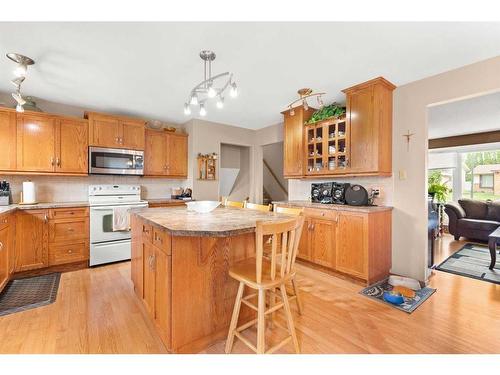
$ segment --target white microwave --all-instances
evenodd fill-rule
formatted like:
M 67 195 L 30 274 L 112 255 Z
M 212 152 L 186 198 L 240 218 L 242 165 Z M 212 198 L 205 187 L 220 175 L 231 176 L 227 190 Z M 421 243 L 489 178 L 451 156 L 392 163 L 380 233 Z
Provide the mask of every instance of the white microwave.
M 94 147 L 89 147 L 89 174 L 123 175 L 144 175 L 144 151 L 121 149 Z

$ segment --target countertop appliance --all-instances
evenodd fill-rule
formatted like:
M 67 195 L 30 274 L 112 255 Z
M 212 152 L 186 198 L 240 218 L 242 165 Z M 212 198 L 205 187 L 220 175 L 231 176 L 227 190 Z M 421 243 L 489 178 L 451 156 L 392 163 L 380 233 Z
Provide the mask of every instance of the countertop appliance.
M 367 190 L 363 186 L 354 184 L 348 187 L 345 192 L 345 198 L 346 204 L 354 206 L 365 206 L 369 205 L 369 200 L 370 202 L 369 196 Z
M 325 183 L 311 183 L 311 198 L 312 202 L 319 203 L 325 203 L 323 204 L 333 203 L 333 182 L 329 182 Z
M 144 151 L 96 147 L 89 147 L 89 174 L 134 175 L 144 175 Z
M 350 184 L 351 183 L 341 183 L 333 182 L 332 191 L 332 203 L 337 204 L 346 204 L 345 197 L 345 193 L 348 188 L 349 188 Z
M 346 204 L 345 199 L 345 191 L 350 185 L 349 183 L 328 182 L 324 183 L 311 183 L 311 198 L 312 202 L 318 203 L 329 204 Z
M 141 200 L 141 187 L 138 185 L 89 185 L 89 192 L 90 216 L 90 266 L 131 259 L 131 235 L 130 230 L 113 231 L 113 221 L 114 209 L 117 207 L 125 208 L 129 212 L 133 209 L 149 207 L 147 201 Z

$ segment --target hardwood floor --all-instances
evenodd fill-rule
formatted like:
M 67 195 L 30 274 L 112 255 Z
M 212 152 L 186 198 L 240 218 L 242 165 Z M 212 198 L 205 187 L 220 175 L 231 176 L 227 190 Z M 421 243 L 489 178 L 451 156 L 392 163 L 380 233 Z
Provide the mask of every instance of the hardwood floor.
M 438 271 L 431 276 L 430 286 L 437 288 L 437 292 L 411 315 L 359 295 L 362 286 L 298 264 L 298 277 L 304 308 L 303 316 L 297 316 L 295 304 L 292 304 L 299 342 L 303 353 L 500 353 L 500 286 Z M 57 300 L 54 304 L 36 309 L 0 317 L 0 353 L 166 353 L 164 348 L 152 326 L 141 311 L 142 307 L 133 292 L 130 280 L 130 263 L 126 262 L 92 269 L 87 269 L 63 274 Z M 283 337 L 276 325 L 265 340 L 271 345 Z M 205 353 L 224 353 L 224 340 L 206 349 Z M 456 250 L 464 244 L 452 241 L 447 245 L 443 243 L 442 252 Z M 236 339 L 233 353 L 250 353 L 248 348 Z M 293 353 L 291 344 L 278 352 Z M 255 340 L 255 332 L 249 332 L 248 337 Z

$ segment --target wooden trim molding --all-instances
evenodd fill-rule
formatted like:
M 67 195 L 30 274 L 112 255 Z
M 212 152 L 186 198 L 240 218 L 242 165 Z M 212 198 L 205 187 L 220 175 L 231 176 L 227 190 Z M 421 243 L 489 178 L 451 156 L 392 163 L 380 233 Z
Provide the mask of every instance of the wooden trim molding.
M 444 148 L 461 146 L 482 144 L 500 142 L 500 131 L 489 131 L 491 132 L 486 132 L 471 134 L 455 136 L 439 138 L 429 139 L 428 144 L 428 148 L 431 149 Z

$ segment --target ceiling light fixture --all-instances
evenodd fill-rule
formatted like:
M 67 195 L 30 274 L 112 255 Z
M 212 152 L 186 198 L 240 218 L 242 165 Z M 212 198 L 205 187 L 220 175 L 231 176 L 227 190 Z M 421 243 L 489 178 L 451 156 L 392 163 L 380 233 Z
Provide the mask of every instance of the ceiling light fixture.
M 214 52 L 207 50 L 202 50 L 199 55 L 204 62 L 204 80 L 198 84 L 191 90 L 188 101 L 184 105 L 184 112 L 187 116 L 191 114 L 191 109 L 188 107 L 199 105 L 199 112 L 200 116 L 205 116 L 207 113 L 205 106 L 206 101 L 217 97 L 216 107 L 220 109 L 224 107 L 224 99 L 223 94 L 229 86 L 230 88 L 230 96 L 234 98 L 237 96 L 237 86 L 233 79 L 233 74 L 229 72 L 225 72 L 214 76 L 212 76 L 212 61 L 214 61 L 216 57 Z
M 309 88 L 302 88 L 304 89 L 300 89 L 296 92 L 298 93 L 300 97 L 291 103 L 287 106 L 289 108 L 290 112 L 289 112 L 291 116 L 294 116 L 295 112 L 294 108 L 294 104 L 301 102 L 303 107 L 306 112 L 309 108 L 309 105 L 307 101 L 308 98 L 316 97 L 319 106 L 321 109 L 324 105 L 323 103 L 322 96 L 326 94 L 324 92 L 320 93 L 313 93 L 313 90 Z
M 207 112 L 205 108 L 205 107 L 204 103 L 200 103 L 199 115 L 202 116 L 206 116 Z
M 224 97 L 220 96 L 219 96 L 216 103 L 216 107 L 219 109 L 222 109 L 224 106 Z
M 17 65 L 13 73 L 17 77 L 10 82 L 16 87 L 16 92 L 12 93 L 12 97 L 17 101 L 16 110 L 18 112 L 24 112 L 23 106 L 26 102 L 21 93 L 21 86 L 25 79 L 27 72 L 29 66 L 35 64 L 34 60 L 26 56 L 16 53 L 9 53 L 5 56 L 11 60 L 17 63 Z

